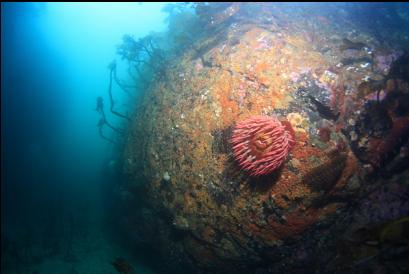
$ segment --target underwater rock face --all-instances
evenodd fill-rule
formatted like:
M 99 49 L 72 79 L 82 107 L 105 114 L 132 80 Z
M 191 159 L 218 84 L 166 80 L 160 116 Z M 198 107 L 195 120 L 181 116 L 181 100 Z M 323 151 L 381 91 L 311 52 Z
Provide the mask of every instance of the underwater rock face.
M 155 222 L 156 241 L 163 247 L 162 253 L 177 256 L 177 260 L 190 261 L 197 271 L 216 273 L 248 273 L 256 268 L 267 273 L 277 273 L 288 271 L 331 270 L 332 265 L 316 266 L 337 254 L 336 239 L 350 224 L 348 206 L 375 186 L 364 178 L 370 163 L 380 169 L 387 156 L 374 157 L 374 153 L 389 153 L 392 145 L 395 157 L 400 148 L 391 144 L 403 134 L 406 139 L 406 121 L 385 117 L 357 115 L 357 111 L 365 112 L 365 97 L 356 99 L 358 87 L 365 75 L 373 76 L 372 68 L 364 66 L 350 68 L 353 64 L 342 65 L 342 51 L 349 49 L 359 50 L 374 46 L 365 34 L 346 45 L 347 30 L 328 23 L 329 18 L 313 17 L 309 19 L 327 22 L 321 30 L 315 29 L 313 38 L 305 37 L 305 25 L 276 9 L 274 18 L 270 10 L 261 5 L 263 17 L 259 21 L 239 19 L 243 9 L 237 9 L 218 31 L 224 34 L 215 42 L 207 35 L 195 43 L 195 49 L 186 52 L 173 66 L 168 68 L 166 80 L 159 81 L 145 94 L 136 114 L 125 157 L 129 159 L 139 159 L 144 164 L 137 169 L 129 167 L 128 173 L 138 179 L 144 178 L 143 190 L 151 209 L 165 220 L 159 224 Z M 274 122 L 287 120 L 291 126 L 278 130 L 287 136 L 282 139 L 279 161 L 267 167 L 247 164 L 241 143 L 244 139 L 236 135 L 243 134 L 244 122 L 254 123 L 251 117 L 262 115 Z M 272 144 L 265 131 L 261 137 L 255 131 L 250 134 L 255 140 L 257 149 L 264 149 Z M 381 138 L 390 134 L 394 135 L 371 150 L 365 138 Z M 375 125 L 376 132 L 370 133 L 365 130 Z M 197 70 L 198 57 L 203 65 Z M 361 148 L 351 150 L 350 144 Z M 384 112 L 390 113 L 389 105 Z

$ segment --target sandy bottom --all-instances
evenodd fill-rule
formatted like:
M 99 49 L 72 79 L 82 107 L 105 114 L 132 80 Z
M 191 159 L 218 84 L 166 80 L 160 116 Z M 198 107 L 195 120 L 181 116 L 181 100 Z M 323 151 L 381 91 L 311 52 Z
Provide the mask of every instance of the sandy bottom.
M 28 266 L 21 266 L 15 267 L 14 271 L 6 272 L 12 274 L 16 273 L 39 274 L 83 274 L 87 273 L 108 274 L 114 274 L 119 273 L 111 263 L 117 258 L 122 258 L 134 268 L 133 273 L 153 274 L 154 272 L 141 264 L 133 255 L 116 244 L 101 232 L 92 234 L 86 241 L 73 241 L 72 248 L 68 250 L 62 250 L 55 255 L 51 254 L 42 258 L 39 258 L 37 263 L 33 263 Z M 33 247 L 31 254 L 44 254 L 44 250 L 40 250 Z

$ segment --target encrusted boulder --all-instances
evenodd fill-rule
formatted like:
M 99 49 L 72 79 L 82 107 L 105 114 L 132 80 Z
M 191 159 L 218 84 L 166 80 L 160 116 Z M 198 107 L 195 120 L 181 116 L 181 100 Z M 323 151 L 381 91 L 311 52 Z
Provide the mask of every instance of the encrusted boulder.
M 188 260 L 196 271 L 239 273 L 258 270 L 276 273 L 306 269 L 334 270 L 335 265 L 319 265 L 338 253 L 336 237 L 341 235 L 352 221 L 351 206 L 359 202 L 377 184 L 369 183 L 368 175 L 385 162 L 386 157 L 376 158 L 377 150 L 400 150 L 407 142 L 405 130 L 408 122 L 397 122 L 408 118 L 407 113 L 390 119 L 395 124 L 385 126 L 386 134 L 394 134 L 378 144 L 376 149 L 369 150 L 359 146 L 363 138 L 378 138 L 363 134 L 360 110 L 364 112 L 367 93 L 358 95 L 358 87 L 366 77 L 376 78 L 376 70 L 365 64 L 372 56 L 365 51 L 380 46 L 368 33 L 352 38 L 345 26 L 333 23 L 337 16 L 313 15 L 301 24 L 302 13 L 294 13 L 293 19 L 279 8 L 268 10 L 262 4 L 263 16 L 260 22 L 245 20 L 235 4 L 231 20 L 224 19 L 225 26 L 196 42 L 194 49 L 185 52 L 175 64 L 166 71 L 167 76 L 146 92 L 138 105 L 135 119 L 131 129 L 125 155 L 126 170 L 135 182 L 143 182 L 142 188 L 149 208 L 165 221 L 155 224 L 156 239 L 165 254 L 177 254 L 179 260 Z M 280 167 L 260 176 L 255 176 L 240 167 L 234 156 L 230 141 L 236 125 L 242 121 L 257 115 L 269 116 L 289 124 L 294 133 L 294 144 Z M 361 60 L 346 62 L 344 55 L 347 50 L 359 51 L 365 58 Z M 346 38 L 359 42 L 360 47 L 346 48 Z M 401 150 L 402 157 L 407 157 L 407 150 Z M 213 42 L 215 32 L 219 39 Z M 407 182 L 400 187 L 407 188 Z M 388 104 L 386 111 L 391 112 Z

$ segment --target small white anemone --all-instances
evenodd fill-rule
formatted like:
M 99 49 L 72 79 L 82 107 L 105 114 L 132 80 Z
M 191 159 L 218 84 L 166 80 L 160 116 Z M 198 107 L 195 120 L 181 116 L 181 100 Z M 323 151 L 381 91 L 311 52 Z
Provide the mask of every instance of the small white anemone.
M 169 181 L 170 180 L 170 176 L 168 172 L 167 171 L 163 174 L 163 178 L 165 181 Z

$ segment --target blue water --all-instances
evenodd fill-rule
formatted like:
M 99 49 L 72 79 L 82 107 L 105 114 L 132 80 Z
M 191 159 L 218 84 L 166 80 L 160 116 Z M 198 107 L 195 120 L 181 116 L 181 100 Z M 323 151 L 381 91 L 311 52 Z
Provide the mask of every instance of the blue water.
M 110 263 L 117 257 L 134 258 L 108 240 L 103 230 L 104 210 L 109 202 L 102 195 L 104 187 L 103 173 L 113 157 L 114 145 L 100 138 L 96 126 L 101 115 L 95 111 L 96 99 L 100 95 L 108 102 L 109 65 L 112 60 L 118 59 L 118 74 L 127 82 L 126 65 L 116 53 L 116 47 L 121 43 L 123 34 L 130 34 L 136 39 L 154 31 L 166 31 L 165 13 L 161 11 L 165 3 L 102 3 L 1 3 L 1 99 L 2 199 L 1 225 L 2 249 L 8 252 L 2 259 L 2 272 L 9 273 L 114 273 L 115 269 Z M 117 86 L 113 86 L 113 93 L 118 111 L 130 111 L 127 95 Z M 117 126 L 124 122 L 107 111 L 107 119 Z M 105 134 L 112 137 L 114 133 L 106 130 Z

